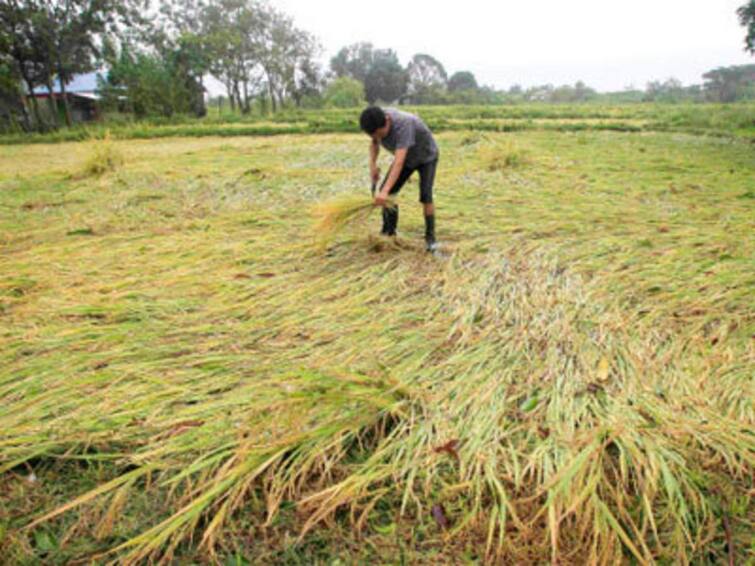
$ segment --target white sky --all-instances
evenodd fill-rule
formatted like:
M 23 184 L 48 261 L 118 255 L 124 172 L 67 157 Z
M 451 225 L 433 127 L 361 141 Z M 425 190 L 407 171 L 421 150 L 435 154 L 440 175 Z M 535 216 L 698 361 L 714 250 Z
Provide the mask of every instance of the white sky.
M 558 85 L 582 80 L 599 90 L 620 90 L 629 85 L 643 88 L 649 80 L 676 77 L 686 84 L 699 83 L 703 72 L 718 66 L 755 63 L 755 59 L 743 52 L 745 29 L 739 26 L 735 11 L 745 0 L 471 0 L 445 2 L 441 0 L 381 0 L 373 3 L 356 0 L 270 0 L 273 5 L 294 17 L 298 26 L 315 34 L 324 46 L 323 65 L 343 46 L 360 41 L 370 41 L 377 47 L 395 49 L 403 65 L 417 52 L 428 53 L 441 61 L 450 75 L 457 70 L 472 70 L 480 83 L 506 89 L 516 83 L 526 86 L 548 83 Z

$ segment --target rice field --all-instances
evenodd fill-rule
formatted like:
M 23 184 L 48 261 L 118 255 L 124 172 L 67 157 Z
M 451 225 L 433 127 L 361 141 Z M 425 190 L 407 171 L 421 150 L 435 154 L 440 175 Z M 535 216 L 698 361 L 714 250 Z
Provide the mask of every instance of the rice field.
M 422 117 L 434 132 L 462 131 L 501 132 L 541 131 L 562 132 L 616 131 L 621 132 L 674 132 L 755 141 L 755 102 L 741 102 L 730 104 L 626 104 L 622 105 L 594 103 L 584 104 L 556 104 L 530 103 L 509 105 L 465 106 L 419 106 L 406 108 Z M 43 134 L 0 133 L 0 145 L 31 143 L 52 143 L 87 140 L 93 137 L 101 138 L 108 132 L 116 139 L 150 139 L 176 137 L 231 137 L 342 133 L 359 133 L 357 121 L 358 109 L 306 109 L 288 108 L 271 116 L 254 113 L 246 115 L 234 114 L 211 107 L 203 119 L 179 115 L 169 118 L 157 117 L 135 121 L 124 116 L 112 115 L 102 123 L 91 123 Z
M 348 134 L 206 137 L 3 145 L 0 155 L 0 554 L 8 564 L 122 563 L 315 564 L 372 563 L 741 564 L 753 560 L 755 433 L 755 151 L 747 140 L 672 132 L 556 131 L 534 129 L 514 132 L 448 131 L 438 134 L 441 157 L 436 183 L 437 231 L 448 257 L 425 255 L 415 180 L 400 195 L 401 219 L 397 241 L 379 238 L 379 213 L 365 208 L 323 240 L 317 214 L 325 203 L 369 195 L 366 136 Z

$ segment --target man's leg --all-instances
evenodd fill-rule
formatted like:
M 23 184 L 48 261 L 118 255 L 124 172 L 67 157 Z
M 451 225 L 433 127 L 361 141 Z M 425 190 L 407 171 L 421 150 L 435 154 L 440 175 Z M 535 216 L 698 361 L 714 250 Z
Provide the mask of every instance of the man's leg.
M 382 235 L 396 236 L 399 214 L 398 204 L 393 208 L 384 207 L 382 212 L 383 220 L 383 226 L 381 232 Z M 403 186 L 415 170 L 404 167 L 402 170 L 396 183 L 389 193 L 389 195 L 397 195 Z M 390 173 L 390 169 L 381 186 L 382 187 L 385 183 Z
M 434 206 L 431 202 L 430 204 L 424 204 L 425 235 L 425 239 L 428 249 L 432 247 L 436 243 L 435 232 L 435 223 Z
M 399 218 L 398 205 L 395 205 L 393 208 L 383 207 L 382 215 L 383 219 L 383 225 L 381 231 L 381 235 L 395 236 L 397 232 L 398 218 Z
M 434 251 L 436 247 L 435 226 L 435 219 L 433 199 L 433 188 L 435 175 L 438 161 L 435 161 L 422 165 L 419 170 L 420 174 L 420 201 L 423 205 L 424 218 L 425 222 L 425 235 L 426 249 L 429 251 Z

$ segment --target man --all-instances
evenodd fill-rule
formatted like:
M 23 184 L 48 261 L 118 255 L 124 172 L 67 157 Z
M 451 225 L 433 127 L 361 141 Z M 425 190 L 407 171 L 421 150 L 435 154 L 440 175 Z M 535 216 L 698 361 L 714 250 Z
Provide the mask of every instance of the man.
M 423 206 L 425 225 L 426 251 L 435 253 L 438 248 L 435 238 L 435 221 L 433 199 L 433 184 L 439 156 L 438 147 L 429 129 L 421 119 L 415 115 L 390 108 L 384 110 L 373 105 L 363 111 L 360 118 L 360 128 L 372 138 L 369 151 L 370 175 L 374 186 L 379 180 L 380 173 L 377 164 L 380 146 L 394 154 L 394 160 L 379 192 L 375 197 L 375 204 L 383 207 L 383 225 L 381 233 L 395 237 L 398 223 L 398 207 L 392 208 L 384 207 L 389 196 L 397 194 L 415 171 L 419 172 L 419 199 Z

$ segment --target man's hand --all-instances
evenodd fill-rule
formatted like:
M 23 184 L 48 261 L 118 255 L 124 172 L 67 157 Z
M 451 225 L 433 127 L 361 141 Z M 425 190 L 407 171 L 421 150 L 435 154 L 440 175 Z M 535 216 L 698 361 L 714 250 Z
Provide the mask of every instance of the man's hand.
M 408 150 L 407 148 L 398 148 L 395 153 L 395 157 L 388 175 L 385 182 L 381 188 L 380 192 L 375 198 L 375 205 L 378 206 L 386 206 L 385 205 L 390 193 L 397 182 L 405 162 Z
M 385 206 L 389 198 L 389 194 L 385 192 L 381 191 L 375 196 L 374 203 L 377 206 Z

